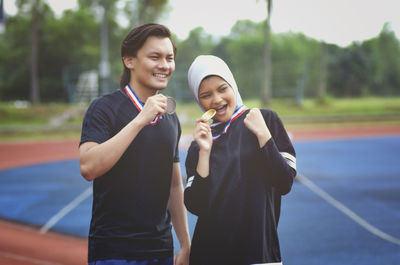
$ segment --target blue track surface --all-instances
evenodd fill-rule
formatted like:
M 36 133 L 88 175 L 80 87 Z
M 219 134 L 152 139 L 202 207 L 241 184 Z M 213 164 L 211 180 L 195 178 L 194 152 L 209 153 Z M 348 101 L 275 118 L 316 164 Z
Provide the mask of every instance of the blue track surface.
M 390 137 L 377 137 L 353 140 L 310 141 L 295 143 L 298 172 L 307 180 L 319 187 L 339 204 L 376 230 L 395 239 L 400 239 L 400 164 L 397 160 L 400 149 L 400 135 Z M 380 237 L 364 227 L 302 182 L 296 181 L 290 193 L 283 198 L 279 232 L 282 256 L 285 265 L 375 264 L 396 265 L 400 264 L 400 245 Z M 84 194 L 91 185 L 80 176 L 77 159 L 54 163 L 49 163 L 0 171 L 0 217 L 41 227 L 56 220 L 50 227 L 54 231 L 86 237 L 88 233 L 92 199 L 90 194 Z M 189 227 L 192 236 L 196 217 L 189 214 Z M 186 151 L 182 150 L 181 161 L 185 161 Z M 184 175 L 183 163 L 181 163 Z

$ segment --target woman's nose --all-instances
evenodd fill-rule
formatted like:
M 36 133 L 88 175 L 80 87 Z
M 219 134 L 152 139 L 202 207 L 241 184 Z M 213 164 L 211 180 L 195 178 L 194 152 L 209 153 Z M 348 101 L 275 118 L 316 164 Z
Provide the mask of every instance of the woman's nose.
M 215 93 L 213 99 L 213 103 L 216 104 L 220 103 L 222 100 L 221 94 L 220 96 L 219 93 Z

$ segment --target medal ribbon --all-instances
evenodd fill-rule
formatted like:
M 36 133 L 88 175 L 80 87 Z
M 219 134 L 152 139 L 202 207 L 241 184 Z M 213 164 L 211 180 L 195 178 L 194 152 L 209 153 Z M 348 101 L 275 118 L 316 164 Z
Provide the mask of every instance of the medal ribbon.
M 227 133 L 227 132 L 229 128 L 231 123 L 235 120 L 241 115 L 243 114 L 246 109 L 247 111 L 247 107 L 243 105 L 240 105 L 242 106 L 237 107 L 231 118 L 228 123 L 227 123 L 222 131 L 218 134 L 213 134 L 212 137 L 214 141 L 220 137 L 223 134 Z M 216 126 L 220 124 L 221 123 L 214 123 L 216 124 L 212 124 L 209 126 L 213 129 Z
M 127 85 L 126 85 L 124 89 L 136 108 L 137 108 L 139 112 L 142 111 L 144 105 L 139 99 L 136 95 L 133 90 L 130 86 L 129 84 Z M 154 125 L 159 121 L 160 117 L 160 116 L 157 115 L 151 123 L 153 125 Z

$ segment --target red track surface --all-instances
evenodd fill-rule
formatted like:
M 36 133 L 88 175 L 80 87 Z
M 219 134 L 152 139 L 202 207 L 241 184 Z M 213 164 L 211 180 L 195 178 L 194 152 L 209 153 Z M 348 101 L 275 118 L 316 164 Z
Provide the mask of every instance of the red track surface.
M 51 141 L 29 142 L 0 143 L 0 170 L 3 169 L 11 168 L 20 166 L 36 164 L 45 162 L 56 161 L 78 158 L 78 148 L 79 140 L 66 140 L 64 141 Z
M 37 228 L 19 225 L 0 220 L 0 264 L 17 265 L 58 264 L 87 264 L 87 239 L 68 236 L 50 232 L 44 234 L 40 234 Z M 22 143 L 0 143 L 0 170 L 21 166 L 70 159 L 74 159 L 78 157 L 78 140 L 71 140 L 67 141 L 28 142 Z M 381 125 L 379 126 L 362 126 L 354 127 L 294 129 L 290 131 L 292 137 L 294 141 L 327 139 L 356 138 L 378 135 L 400 135 L 400 125 Z
M 0 221 L 0 264 L 19 265 L 56 264 L 65 264 L 72 265 L 87 264 L 87 239 L 77 238 L 69 236 L 52 233 L 40 234 L 37 229 L 25 226 Z

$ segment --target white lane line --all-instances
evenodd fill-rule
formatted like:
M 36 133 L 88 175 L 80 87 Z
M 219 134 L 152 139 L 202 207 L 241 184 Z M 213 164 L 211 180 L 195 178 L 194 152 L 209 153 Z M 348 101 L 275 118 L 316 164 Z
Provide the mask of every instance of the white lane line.
M 370 224 L 344 205 L 335 199 L 315 184 L 309 179 L 303 175 L 299 174 L 295 177 L 302 183 L 314 192 L 333 206 L 345 214 L 365 229 L 375 235 L 383 239 L 395 244 L 400 245 L 400 239 L 392 236 L 382 231 Z
M 92 187 L 89 187 L 83 192 L 79 195 L 67 205 L 51 218 L 49 220 L 46 224 L 41 227 L 40 231 L 41 235 L 45 233 L 50 229 L 66 215 L 75 208 L 83 201 L 87 198 L 92 194 Z
M 1 251 L 0 252 L 0 256 L 10 259 L 16 260 L 24 262 L 28 262 L 32 264 L 43 265 L 62 265 L 61 263 L 57 263 L 46 261 L 39 259 L 28 257 L 23 256 L 5 252 Z

